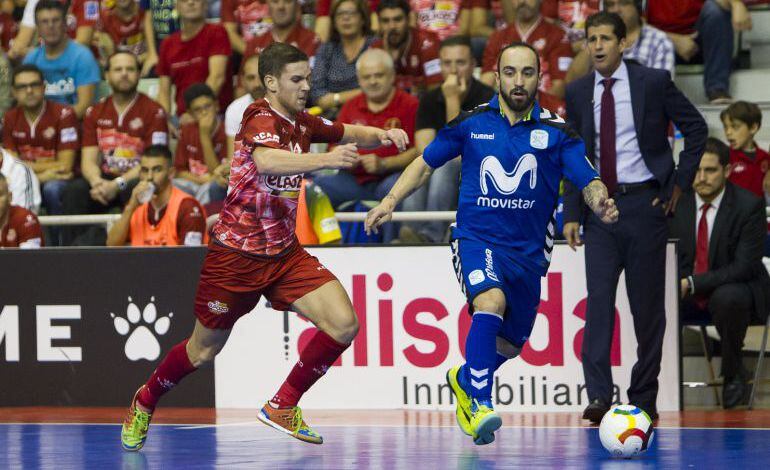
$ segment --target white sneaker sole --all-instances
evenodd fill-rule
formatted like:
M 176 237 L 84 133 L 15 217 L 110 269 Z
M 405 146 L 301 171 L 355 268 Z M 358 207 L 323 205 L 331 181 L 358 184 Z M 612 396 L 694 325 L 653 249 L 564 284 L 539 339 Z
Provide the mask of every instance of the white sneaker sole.
M 477 431 L 477 436 L 474 440 L 475 445 L 485 445 L 494 442 L 495 438 L 494 432 L 498 430 L 502 425 L 502 420 L 500 416 L 496 414 L 488 416 L 481 422 Z

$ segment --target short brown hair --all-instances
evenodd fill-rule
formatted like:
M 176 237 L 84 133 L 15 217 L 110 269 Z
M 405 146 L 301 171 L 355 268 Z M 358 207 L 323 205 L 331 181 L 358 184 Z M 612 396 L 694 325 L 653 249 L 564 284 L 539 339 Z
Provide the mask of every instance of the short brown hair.
M 372 34 L 370 19 L 370 12 L 367 0 L 335 0 L 332 4 L 330 13 L 331 25 L 331 33 L 329 42 L 339 43 L 341 40 L 339 33 L 334 25 L 334 19 L 337 11 L 342 3 L 349 1 L 354 3 L 358 12 L 362 16 L 363 28 L 362 34 L 365 38 Z
M 759 106 L 754 103 L 743 101 L 736 101 L 723 110 L 720 114 L 720 119 L 724 122 L 726 118 L 744 123 L 751 127 L 756 124 L 758 128 L 761 127 L 762 115 Z
M 727 166 L 730 162 L 730 149 L 725 143 L 718 139 L 713 137 L 707 137 L 706 144 L 704 149 L 704 153 L 711 153 L 716 155 L 721 166 Z
M 258 71 L 260 79 L 264 85 L 265 77 L 269 74 L 279 79 L 284 67 L 288 64 L 299 62 L 308 62 L 309 58 L 305 53 L 295 47 L 284 43 L 274 42 L 261 52 L 258 67 Z

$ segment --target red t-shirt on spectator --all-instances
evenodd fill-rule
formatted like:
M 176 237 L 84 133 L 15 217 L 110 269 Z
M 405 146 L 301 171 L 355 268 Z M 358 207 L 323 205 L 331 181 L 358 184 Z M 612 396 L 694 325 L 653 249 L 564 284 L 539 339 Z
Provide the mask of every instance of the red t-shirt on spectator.
M 270 18 L 267 2 L 262 0 L 222 0 L 221 5 L 220 18 L 222 23 L 235 23 L 239 26 L 241 35 L 245 42 L 255 37 L 270 31 L 272 27 L 272 21 Z
M 770 155 L 766 152 L 757 146 L 755 156 L 752 158 L 740 149 L 730 149 L 730 156 L 731 172 L 729 177 L 729 181 L 741 187 L 750 191 L 759 197 L 764 198 L 763 180 L 766 173 L 770 167 Z
M 179 171 L 187 171 L 195 175 L 200 176 L 210 172 L 206 164 L 200 140 L 199 128 L 197 122 L 192 122 L 181 126 L 180 135 L 176 150 L 174 166 Z M 215 153 L 220 162 L 227 157 L 226 137 L 223 122 L 219 121 L 212 134 L 212 141 Z
M 11 205 L 9 209 L 8 223 L 0 229 L 0 247 L 17 248 L 15 247 L 30 248 L 36 248 L 43 245 L 43 239 L 42 230 L 36 215 L 23 207 Z
M 216 24 L 205 24 L 201 30 L 193 37 L 185 41 L 182 40 L 181 31 L 175 33 L 165 39 L 161 44 L 158 63 L 156 69 L 158 76 L 168 76 L 176 87 L 176 96 L 177 114 L 182 115 L 186 109 L 183 97 L 184 92 L 191 84 L 205 82 L 209 73 L 209 58 L 218 55 L 229 57 L 231 53 L 231 48 L 226 31 L 223 26 Z M 232 76 L 229 61 L 225 73 L 225 80 L 219 93 L 220 110 L 223 112 L 232 100 Z
M 437 35 L 431 32 L 412 28 L 409 42 L 403 55 L 395 62 L 396 74 L 396 88 L 416 94 L 419 87 L 440 83 L 443 81 L 440 66 L 440 60 L 438 56 L 440 42 Z M 377 39 L 370 47 L 383 48 L 383 39 Z
M 310 57 L 312 68 L 313 62 L 313 58 L 320 43 L 319 37 L 312 31 L 302 26 L 298 21 L 287 36 L 284 42 L 298 48 Z M 251 56 L 259 54 L 266 48 L 275 41 L 272 30 L 266 32 L 247 41 L 244 52 L 244 59 Z
M 373 126 L 387 130 L 397 128 L 402 129 L 407 133 L 411 145 L 413 145 L 416 119 L 416 110 L 419 104 L 419 100 L 410 94 L 397 89 L 390 103 L 381 111 L 377 113 L 371 112 L 367 106 L 365 94 L 361 94 L 350 100 L 343 105 L 337 117 L 337 122 L 351 124 Z M 392 157 L 399 154 L 399 150 L 393 145 L 381 146 L 374 149 L 359 149 L 359 154 L 369 154 L 373 153 L 382 158 Z M 366 173 L 360 165 L 352 171 L 360 185 L 368 182 L 382 179 L 383 175 L 373 175 Z
M 168 145 L 168 134 L 166 113 L 160 105 L 142 93 L 137 93 L 136 98 L 120 116 L 117 111 L 111 96 L 88 108 L 83 121 L 83 147 L 97 146 L 102 157 L 101 169 L 104 176 L 110 178 L 120 176 L 138 164 L 145 147 L 156 144 Z
M 73 40 L 76 36 L 77 28 L 83 26 L 96 27 L 100 16 L 100 0 L 72 0 L 66 19 L 67 33 Z M 66 0 L 61 2 L 66 4 Z
M 122 19 L 111 9 L 107 9 L 103 10 L 100 19 L 98 29 L 109 35 L 115 45 L 117 51 L 123 51 L 130 52 L 138 56 L 145 53 L 147 49 L 143 26 L 145 12 L 140 7 L 138 13 L 126 22 Z
M 698 19 L 705 0 L 679 0 L 675 1 L 667 0 L 648 0 L 647 5 L 647 19 L 650 24 L 666 32 L 682 34 L 689 34 L 694 32 L 694 26 Z
M 550 91 L 553 80 L 559 80 L 564 79 L 567 70 L 572 60 L 572 50 L 564 30 L 559 27 L 548 22 L 541 17 L 533 27 L 527 32 L 520 32 L 516 24 L 511 25 L 504 29 L 497 31 L 491 35 L 484 51 L 482 63 L 482 72 L 492 72 L 496 70 L 498 54 L 505 46 L 515 41 L 522 41 L 532 45 L 540 54 L 542 78 L 540 84 L 540 91 Z
M 43 109 L 37 119 L 33 122 L 28 121 L 22 108 L 17 106 L 7 111 L 3 119 L 3 147 L 16 153 L 20 159 L 30 162 L 51 161 L 55 159 L 58 151 L 65 150 L 76 150 L 80 148 L 78 135 L 79 123 L 73 109 L 69 106 L 46 100 L 43 105 Z
M 470 0 L 409 0 L 410 9 L 417 15 L 417 27 L 423 30 L 427 30 L 436 33 L 441 41 L 457 33 L 460 25 L 459 17 L 462 9 L 471 9 Z
M 18 23 L 14 20 L 12 16 L 6 13 L 0 13 L 0 49 L 7 51 L 9 50 L 11 41 L 14 39 L 18 31 Z

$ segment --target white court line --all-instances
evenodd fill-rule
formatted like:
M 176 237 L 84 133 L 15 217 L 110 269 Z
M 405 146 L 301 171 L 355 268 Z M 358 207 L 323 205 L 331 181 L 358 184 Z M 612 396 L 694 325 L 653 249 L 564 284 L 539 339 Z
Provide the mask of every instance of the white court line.
M 317 425 L 316 428 L 336 428 L 340 427 L 359 428 L 452 428 L 458 427 L 455 425 L 413 425 L 389 424 L 349 424 L 340 423 L 336 424 Z M 161 423 L 151 424 L 151 426 L 174 426 L 182 430 L 199 429 L 253 425 L 261 428 L 262 424 L 255 421 L 241 422 L 202 425 L 198 424 L 170 423 Z M 12 422 L 8 423 L 0 423 L 0 426 L 22 425 L 41 426 L 120 426 L 121 423 L 45 423 Z M 770 431 L 768 427 L 757 428 L 735 427 L 696 427 L 660 426 L 654 429 L 677 430 L 730 430 L 753 431 Z M 503 428 L 514 429 L 594 429 L 598 430 L 598 427 L 576 426 L 528 426 L 504 425 Z

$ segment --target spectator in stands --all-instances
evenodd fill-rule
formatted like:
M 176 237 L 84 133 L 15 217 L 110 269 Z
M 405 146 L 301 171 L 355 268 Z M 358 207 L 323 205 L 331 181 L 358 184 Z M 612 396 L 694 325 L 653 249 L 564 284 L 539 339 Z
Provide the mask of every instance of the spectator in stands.
M 88 109 L 83 124 L 81 178 L 74 179 L 64 190 L 63 201 L 65 214 L 103 213 L 112 208 L 121 208 L 129 198 L 140 173 L 139 160 L 144 149 L 151 145 L 168 145 L 167 115 L 159 104 L 137 90 L 139 78 L 139 61 L 132 53 L 118 52 L 108 59 L 108 67 L 105 74 L 113 93 Z M 79 228 L 67 228 L 63 234 L 64 244 L 98 244 L 103 233 L 91 230 L 86 232 Z
M 0 173 L 0 248 L 12 248 L 33 249 L 40 248 L 43 244 L 43 239 L 42 230 L 36 215 L 32 212 L 20 206 L 12 204 L 12 191 L 10 191 L 9 184 L 5 176 Z
M 633 60 L 647 67 L 662 69 L 674 74 L 675 56 L 673 44 L 665 33 L 651 25 L 644 23 L 642 16 L 643 9 L 641 0 L 604 0 L 604 11 L 618 14 L 623 20 L 627 29 L 626 44 L 623 54 L 623 58 Z M 583 48 L 575 57 L 566 76 L 568 82 L 580 77 L 589 72 L 591 66 L 590 55 L 587 48 Z
M 123 246 L 127 244 L 134 246 L 199 246 L 208 243 L 208 233 L 206 229 L 206 218 L 202 207 L 193 197 L 172 185 L 175 171 L 170 150 L 164 145 L 154 145 L 145 149 L 140 159 L 140 182 L 135 186 L 119 220 L 111 227 L 107 239 L 107 246 Z M 216 105 L 212 96 L 211 105 Z
M 411 10 L 410 25 L 436 34 L 441 41 L 451 36 L 462 35 L 468 35 L 470 31 L 470 24 L 471 4 L 470 0 L 409 0 Z
M 565 83 L 564 79 L 567 70 L 572 60 L 572 50 L 566 35 L 561 28 L 545 20 L 540 14 L 540 0 L 512 0 L 516 16 L 515 22 L 503 30 L 497 31 L 490 37 L 483 55 L 481 81 L 491 87 L 495 80 L 494 75 L 500 50 L 512 42 L 519 41 L 525 42 L 533 46 L 538 52 L 541 58 L 541 71 L 540 90 L 554 95 L 559 98 L 564 98 Z
M 5 113 L 13 104 L 13 99 L 11 90 L 12 72 L 12 67 L 8 59 L 4 53 L 0 50 L 0 115 Z
M 381 38 L 374 42 L 371 46 L 385 49 L 391 56 L 396 66 L 396 87 L 400 89 L 417 95 L 429 88 L 433 88 L 442 82 L 441 73 L 438 55 L 439 43 L 438 37 L 432 32 L 410 27 L 408 22 L 410 10 L 408 0 L 381 0 L 377 9 L 379 20 Z
M 24 59 L 24 63 L 35 64 L 43 73 L 46 84 L 46 98 L 64 104 L 72 106 L 78 118 L 82 118 L 86 110 L 94 102 L 96 84 L 100 81 L 100 69 L 91 52 L 87 47 L 72 41 L 65 35 L 65 8 L 58 0 L 41 0 L 35 9 L 35 19 L 39 34 L 42 39 L 42 45 L 32 50 Z
M 27 64 L 16 68 L 13 75 L 13 93 L 17 106 L 8 111 L 3 118 L 2 127 L 3 147 L 19 158 L 34 171 L 42 186 L 43 203 L 48 214 L 62 214 L 62 192 L 73 175 L 76 153 L 80 148 L 78 134 L 80 125 L 73 109 L 69 106 L 46 100 L 44 96 L 45 85 L 41 71 L 33 65 Z
M 332 0 L 316 0 L 315 5 L 315 23 L 314 28 L 316 33 L 323 42 L 328 42 L 331 36 L 332 22 L 329 16 L 332 4 Z M 372 32 L 378 31 L 378 17 L 376 13 L 379 0 L 368 0 L 370 25 Z
M 245 88 L 246 94 L 232 102 L 228 107 L 225 114 L 225 132 L 227 139 L 227 156 L 231 157 L 236 149 L 234 147 L 234 139 L 240 127 L 244 112 L 248 106 L 256 100 L 264 97 L 264 88 L 258 74 L 258 55 L 254 55 L 244 60 L 240 76 L 240 83 Z
M 667 0 L 648 0 L 647 9 L 648 22 L 666 32 L 673 43 L 678 57 L 688 63 L 702 58 L 704 66 L 704 88 L 707 96 L 712 104 L 724 104 L 733 101 L 729 91 L 729 81 L 734 43 L 734 30 L 740 31 L 752 29 L 751 16 L 741 0 L 682 0 L 674 2 Z
M 507 0 L 470 0 L 470 6 L 469 35 L 474 38 L 480 37 L 485 38 L 489 38 L 495 31 L 504 29 L 514 21 L 514 13 L 511 2 Z
M 475 79 L 473 73 L 476 63 L 472 55 L 470 40 L 466 37 L 457 36 L 446 39 L 441 43 L 439 52 L 441 71 L 444 80 L 440 88 L 425 93 L 420 99 L 416 120 L 415 144 L 419 155 L 432 142 L 439 130 L 463 111 L 469 111 L 481 104 L 488 102 L 495 94 L 494 90 Z M 434 211 L 456 210 L 459 185 L 460 157 L 433 171 L 427 187 L 427 196 L 425 210 Z M 419 227 L 417 234 L 410 233 L 410 228 L 402 228 L 400 236 L 404 241 L 419 241 L 442 242 L 447 229 L 448 224 L 443 222 L 428 222 Z
M 0 174 L 4 175 L 8 183 L 12 197 L 11 203 L 16 206 L 20 206 L 37 214 L 41 203 L 41 195 L 39 182 L 33 171 L 5 149 L 0 148 Z
M 99 20 L 100 0 L 75 0 L 69 1 L 49 0 L 62 4 L 65 20 L 63 24 L 67 35 L 76 42 L 90 48 L 96 24 Z M 28 53 L 37 28 L 37 5 L 48 0 L 27 0 L 18 31 L 8 55 L 14 59 L 22 58 Z M 38 34 L 42 36 L 42 32 L 37 30 Z
M 244 58 L 258 54 L 268 46 L 274 42 L 286 43 L 296 47 L 309 56 L 311 68 L 314 64 L 314 59 L 320 40 L 314 32 L 302 26 L 300 12 L 299 0 L 267 0 L 269 15 L 272 22 L 272 28 L 247 40 L 245 48 L 243 52 Z
M 110 8 L 106 8 L 102 10 L 98 27 L 98 40 L 100 51 L 104 60 L 117 51 L 132 52 L 142 64 L 147 59 L 147 40 L 144 29 L 145 13 L 136 0 L 114 0 L 114 5 Z
M 247 43 L 256 37 L 270 32 L 275 23 L 275 19 L 268 21 L 272 16 L 268 7 L 271 1 L 275 3 L 295 3 L 291 0 L 222 0 L 220 18 L 223 25 L 226 30 L 233 51 L 244 56 Z M 299 19 L 295 12 L 295 19 Z
M 11 50 L 11 44 L 18 32 L 19 27 L 19 23 L 15 20 L 14 15 L 10 12 L 0 11 L 0 50 L 1 50 L 7 53 Z
M 216 97 L 213 92 L 206 84 L 196 83 L 187 88 L 184 94 L 185 103 L 193 121 L 182 125 L 174 163 L 176 173 L 174 181 L 175 186 L 192 195 L 204 205 L 211 201 L 209 193 L 214 172 L 227 158 L 226 136 L 223 122 L 217 115 L 217 104 Z
M 766 194 L 770 194 L 770 155 L 758 146 L 754 139 L 761 126 L 762 120 L 762 114 L 760 108 L 756 104 L 743 101 L 737 101 L 722 111 L 720 115 L 727 140 L 730 146 L 730 166 L 729 179 L 731 183 L 748 190 L 764 200 Z
M 731 171 L 728 147 L 718 139 L 708 138 L 692 189 L 683 196 L 671 224 L 670 237 L 679 239 L 678 250 L 681 298 L 680 309 L 683 320 L 711 319 L 719 332 L 721 346 L 723 385 L 723 408 L 728 409 L 741 404 L 748 398 L 747 372 L 742 363 L 742 348 L 748 325 L 753 317 L 764 322 L 770 309 L 770 278 L 762 262 L 762 254 L 766 230 L 764 202 L 749 192 L 727 181 Z
M 145 77 L 150 75 L 153 68 L 158 64 L 160 45 L 163 40 L 179 30 L 180 26 L 179 21 L 179 16 L 176 0 L 140 0 L 140 8 L 145 12 L 143 28 L 147 46 L 147 56 L 143 64 L 141 76 Z
M 336 113 L 340 106 L 361 93 L 356 74 L 356 63 L 361 54 L 370 47 L 376 38 L 371 33 L 368 8 L 364 0 L 335 0 L 332 6 L 331 13 L 333 24 L 329 42 L 322 44 L 316 53 L 316 60 L 311 79 L 312 83 L 310 94 L 313 103 L 331 114 Z
M 347 102 L 340 111 L 338 121 L 343 123 L 373 126 L 386 129 L 397 128 L 403 129 L 409 137 L 411 147 L 400 153 L 395 146 L 379 147 L 373 150 L 359 149 L 360 165 L 351 171 L 340 171 L 336 174 L 315 177 L 314 181 L 326 192 L 335 208 L 348 201 L 359 200 L 379 200 L 386 195 L 397 179 L 401 172 L 417 155 L 417 149 L 413 146 L 415 117 L 414 110 L 418 105 L 418 99 L 394 86 L 395 72 L 392 57 L 382 49 L 370 49 L 363 53 L 356 63 L 358 77 L 363 93 Z M 414 210 L 420 207 L 414 195 L 404 201 L 404 210 Z
M 162 43 L 156 72 L 160 76 L 158 101 L 167 113 L 171 114 L 171 85 L 176 85 L 176 114 L 181 117 L 186 110 L 183 96 L 187 87 L 194 83 L 205 82 L 219 97 L 219 107 L 222 113 L 232 100 L 232 77 L 229 72 L 228 60 L 231 50 L 226 31 L 220 24 L 206 24 L 206 0 L 179 0 L 177 4 L 181 21 L 181 30 L 171 35 Z

